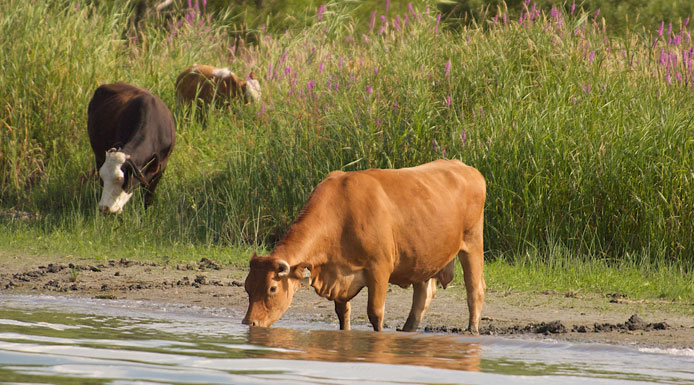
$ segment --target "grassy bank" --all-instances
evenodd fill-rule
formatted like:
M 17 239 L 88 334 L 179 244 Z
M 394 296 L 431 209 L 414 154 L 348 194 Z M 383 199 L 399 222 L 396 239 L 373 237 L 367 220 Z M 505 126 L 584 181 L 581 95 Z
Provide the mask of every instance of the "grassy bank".
M 504 275 L 500 285 L 529 268 L 559 276 L 577 266 L 616 272 L 629 265 L 649 282 L 664 273 L 681 288 L 669 290 L 667 285 L 641 295 L 677 297 L 691 290 L 694 249 L 694 130 L 692 123 L 692 42 L 686 25 L 648 35 L 607 36 L 602 18 L 584 14 L 526 12 L 520 21 L 490 20 L 485 28 L 468 28 L 452 32 L 442 28 L 433 7 L 395 15 L 378 10 L 372 19 L 355 19 L 337 3 L 329 3 L 306 29 L 277 34 L 260 31 L 258 44 L 240 49 L 234 44 L 233 28 L 206 13 L 181 13 L 168 20 L 142 25 L 138 35 L 128 35 L 127 18 L 118 8 L 64 7 L 11 1 L 0 4 L 1 63 L 0 88 L 0 194 L 2 208 L 37 214 L 24 221 L 3 213 L 1 222 L 12 248 L 98 257 L 127 256 L 190 258 L 209 253 L 231 263 L 243 264 L 247 249 L 270 248 L 295 217 L 313 187 L 331 170 L 410 166 L 440 158 L 457 158 L 480 169 L 488 181 L 485 238 L 488 258 Z M 121 80 L 142 86 L 161 96 L 177 121 L 177 144 L 153 205 L 145 214 L 138 195 L 118 218 L 100 215 L 95 209 L 100 191 L 98 182 L 85 175 L 94 164 L 86 133 L 86 106 L 97 84 Z M 174 102 L 174 80 L 180 71 L 194 62 L 226 66 L 240 75 L 255 71 L 261 78 L 264 99 L 260 104 L 190 112 Z M 600 283 L 591 283 L 588 272 L 580 278 L 567 277 L 561 285 L 578 290 L 597 290 L 611 284 L 612 276 L 606 273 Z M 536 276 L 536 285 L 552 284 Z

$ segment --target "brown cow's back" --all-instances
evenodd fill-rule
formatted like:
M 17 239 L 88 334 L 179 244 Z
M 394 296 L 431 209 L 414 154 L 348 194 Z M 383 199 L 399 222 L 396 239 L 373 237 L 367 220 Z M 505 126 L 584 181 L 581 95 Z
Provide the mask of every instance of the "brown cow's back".
M 382 262 L 394 269 L 390 278 L 392 283 L 404 286 L 430 278 L 447 265 L 464 246 L 463 233 L 478 223 L 483 209 L 485 190 L 484 179 L 478 171 L 456 160 L 441 160 L 421 166 L 401 169 L 372 169 L 355 172 L 333 172 L 317 186 L 299 217 L 273 254 L 286 255 L 291 265 L 294 253 L 301 259 L 306 253 L 306 244 L 330 240 L 329 244 L 315 244 L 316 250 L 308 254 L 318 256 L 329 254 L 331 263 L 338 259 L 336 265 L 347 264 L 357 269 L 367 266 L 376 258 L 385 258 Z

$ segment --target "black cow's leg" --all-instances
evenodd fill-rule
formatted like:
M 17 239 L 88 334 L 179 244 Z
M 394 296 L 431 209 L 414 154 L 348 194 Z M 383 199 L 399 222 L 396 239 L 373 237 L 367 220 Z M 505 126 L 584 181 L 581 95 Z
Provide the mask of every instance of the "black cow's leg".
M 144 208 L 147 209 L 153 202 L 153 197 L 154 191 L 156 187 L 160 180 L 163 173 L 157 173 L 153 178 L 149 184 L 149 188 L 145 190 L 144 199 Z
M 335 307 L 335 311 L 337 315 L 339 320 L 340 330 L 350 330 L 350 322 L 351 306 L 349 301 L 343 302 L 334 301 Z

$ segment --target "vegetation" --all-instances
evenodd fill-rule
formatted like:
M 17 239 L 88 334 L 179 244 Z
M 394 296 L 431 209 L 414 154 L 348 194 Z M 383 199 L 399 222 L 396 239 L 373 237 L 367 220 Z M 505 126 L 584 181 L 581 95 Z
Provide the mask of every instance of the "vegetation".
M 624 33 L 628 29 L 635 31 L 655 31 L 661 22 L 679 24 L 694 14 L 694 3 L 686 1 L 652 0 L 633 0 L 629 1 L 613 0 L 584 0 L 559 2 L 550 0 L 538 0 L 533 2 L 526 0 L 441 0 L 438 4 L 441 12 L 449 20 L 455 20 L 464 24 L 474 22 L 485 23 L 495 16 L 501 16 L 505 11 L 516 21 L 525 10 L 543 9 L 547 10 L 553 6 L 562 7 L 564 12 L 569 13 L 584 10 L 588 13 L 597 14 L 604 18 L 611 31 L 618 34 Z
M 168 19 L 139 23 L 137 33 L 128 28 L 128 16 L 120 7 L 11 1 L 0 3 L 0 177 L 2 248 L 107 258 L 121 254 L 191 258 L 208 253 L 227 257 L 225 262 L 244 263 L 248 248 L 270 248 L 297 214 L 312 188 L 333 169 L 355 170 L 373 167 L 408 167 L 441 158 L 457 158 L 481 170 L 488 182 L 485 237 L 488 259 L 509 266 L 561 267 L 590 266 L 615 272 L 625 265 L 640 269 L 644 277 L 669 272 L 660 289 L 678 281 L 678 293 L 657 289 L 652 295 L 692 297 L 694 249 L 694 129 L 691 116 L 694 49 L 687 23 L 653 27 L 654 34 L 626 32 L 618 36 L 608 35 L 602 13 L 552 9 L 544 13 L 531 7 L 513 20 L 502 13 L 482 25 L 446 30 L 434 5 L 396 13 L 377 8 L 365 19 L 355 18 L 350 4 L 332 3 L 316 8 L 311 23 L 297 30 L 258 29 L 253 44 L 239 46 L 230 13 L 185 9 L 167 14 Z M 103 216 L 95 210 L 101 187 L 89 173 L 93 160 L 86 133 L 86 105 L 98 84 L 119 80 L 149 88 L 169 105 L 177 121 L 177 143 L 153 205 L 146 213 L 137 195 L 120 216 Z M 225 66 L 239 74 L 260 74 L 264 100 L 258 105 L 232 104 L 226 107 L 197 110 L 175 104 L 174 81 L 180 71 L 194 62 Z M 578 286 L 593 288 L 602 286 L 578 282 Z

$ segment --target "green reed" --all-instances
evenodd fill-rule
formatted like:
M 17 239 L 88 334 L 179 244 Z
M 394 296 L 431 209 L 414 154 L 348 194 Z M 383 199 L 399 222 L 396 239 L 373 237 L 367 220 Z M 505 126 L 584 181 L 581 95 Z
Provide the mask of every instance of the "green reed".
M 406 167 L 441 158 L 456 158 L 479 169 L 488 181 L 485 240 L 489 257 L 522 263 L 532 255 L 546 264 L 557 258 L 615 264 L 636 254 L 648 266 L 680 266 L 690 275 L 694 252 L 694 139 L 691 71 L 682 52 L 691 48 L 691 40 L 676 46 L 666 40 L 687 28 L 673 30 L 670 36 L 633 35 L 613 38 L 604 32 L 602 19 L 591 14 L 539 13 L 505 23 L 499 19 L 452 32 L 441 26 L 434 9 L 415 8 L 396 15 L 379 9 L 370 20 L 356 20 L 338 3 L 330 3 L 306 29 L 274 34 L 257 30 L 257 44 L 238 49 L 226 16 L 183 11 L 140 25 L 138 33 L 127 27 L 127 15 L 117 8 L 76 7 L 10 1 L 0 4 L 0 66 L 0 193 L 2 208 L 39 213 L 39 220 L 1 219 L 10 231 L 76 239 L 92 244 L 97 255 L 122 246 L 168 250 L 177 247 L 271 247 L 298 213 L 313 187 L 331 171 Z M 138 194 L 119 217 L 105 217 L 95 210 L 101 187 L 88 173 L 94 164 L 86 133 L 86 106 L 97 84 L 120 80 L 142 86 L 160 96 L 173 112 L 177 126 L 176 146 L 152 207 L 145 213 Z M 179 72 L 195 62 L 228 67 L 241 76 L 252 71 L 259 75 L 264 99 L 257 105 L 232 104 L 200 109 L 176 104 L 173 84 Z M 662 62 L 662 51 L 679 55 L 674 67 Z M 551 252 L 558 243 L 564 252 Z

